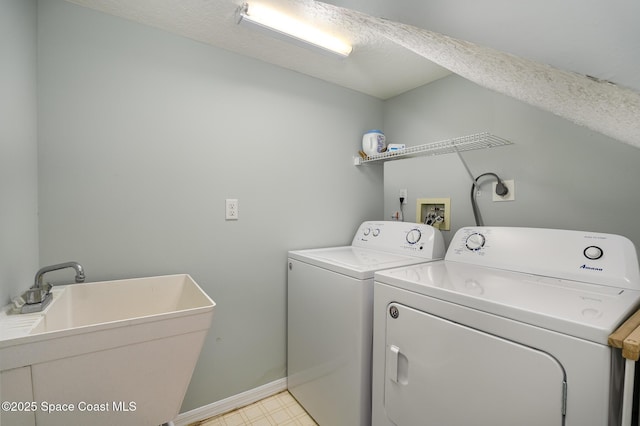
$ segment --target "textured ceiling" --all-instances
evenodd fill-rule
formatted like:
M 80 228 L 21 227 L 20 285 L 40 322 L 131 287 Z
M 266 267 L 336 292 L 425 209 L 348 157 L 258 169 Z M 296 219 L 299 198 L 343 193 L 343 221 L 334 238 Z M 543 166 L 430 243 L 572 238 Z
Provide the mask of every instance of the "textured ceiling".
M 353 53 L 345 60 L 318 53 L 269 36 L 236 24 L 236 10 L 245 0 L 67 0 L 74 3 L 172 32 L 190 38 L 252 57 L 383 99 L 391 97 L 448 75 L 449 71 L 394 43 L 381 35 L 350 26 L 344 19 L 339 8 L 308 0 L 258 0 L 258 2 L 314 23 L 317 27 L 341 37 L 354 45 Z
M 414 27 L 375 18 L 354 12 L 350 12 L 354 19 L 385 35 L 389 39 L 480 85 L 549 111 L 573 122 L 640 148 L 640 92 L 580 74 L 563 70 L 503 52 Z
M 640 13 L 640 2 L 633 0 L 579 0 L 515 2 L 510 0 L 330 0 L 323 2 L 308 0 L 255 0 L 312 22 L 320 28 L 338 35 L 354 45 L 353 53 L 345 61 L 324 56 L 236 25 L 235 13 L 243 0 L 67 0 L 74 3 L 162 29 L 259 59 L 383 99 L 389 98 L 447 75 L 453 72 L 478 84 L 536 106 L 629 144 L 640 147 L 640 26 L 633 21 Z
M 640 91 L 640 26 L 637 21 L 640 14 L 640 2 L 636 0 L 526 0 L 522 1 L 500 0 L 322 0 L 326 3 L 362 12 L 374 17 L 383 17 L 393 21 L 411 25 L 454 38 L 471 42 L 568 71 L 589 75 Z

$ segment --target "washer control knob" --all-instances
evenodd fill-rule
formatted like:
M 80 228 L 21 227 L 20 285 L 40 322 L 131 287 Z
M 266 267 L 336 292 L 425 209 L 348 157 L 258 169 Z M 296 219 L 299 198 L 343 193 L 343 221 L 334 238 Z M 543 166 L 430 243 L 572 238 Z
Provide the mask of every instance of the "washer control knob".
M 376 237 L 380 234 L 380 230 L 381 229 L 377 228 L 372 231 L 374 232 L 372 232 L 374 237 Z
M 418 229 L 413 229 L 407 233 L 406 237 L 406 241 L 410 244 L 415 244 L 419 242 L 421 238 L 421 231 Z
M 482 234 L 478 233 L 473 233 L 466 238 L 465 244 L 468 249 L 474 251 L 480 250 L 483 247 L 485 243 L 485 238 Z
M 370 234 L 371 230 L 368 226 L 367 228 L 364 229 L 363 232 L 364 235 L 367 236 Z
M 596 260 L 602 257 L 603 255 L 603 251 L 600 247 L 594 246 L 590 246 L 586 248 L 585 247 L 584 253 L 583 251 L 585 257 L 591 260 Z

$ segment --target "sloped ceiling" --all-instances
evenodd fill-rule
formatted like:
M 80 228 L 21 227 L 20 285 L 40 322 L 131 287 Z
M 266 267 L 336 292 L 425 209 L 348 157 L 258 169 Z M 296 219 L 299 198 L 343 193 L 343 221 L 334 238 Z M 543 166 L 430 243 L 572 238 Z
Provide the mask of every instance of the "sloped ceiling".
M 284 13 L 309 21 L 322 30 L 338 35 L 354 45 L 354 52 L 345 60 L 330 57 L 237 25 L 236 11 L 246 0 L 68 0 L 70 2 L 165 30 L 324 80 L 382 99 L 386 99 L 448 75 L 449 71 L 411 51 L 400 47 L 383 36 L 359 27 L 353 28 L 345 21 L 340 8 L 308 0 L 256 0 Z
M 325 0 L 326 3 L 363 12 L 374 17 L 380 17 L 421 28 L 444 35 L 501 51 L 567 71 L 589 75 L 640 91 L 640 26 L 637 21 L 640 14 L 640 2 L 633 0 L 611 0 L 607 1 L 591 0 L 531 0 L 527 1 L 495 0 Z
M 314 53 L 236 25 L 236 11 L 243 0 L 67 0 L 74 3 L 119 16 L 256 58 L 380 98 L 386 99 L 443 77 L 453 72 L 479 84 L 544 109 L 621 141 L 640 147 L 640 26 L 633 21 L 640 15 L 640 2 L 633 0 L 542 0 L 534 1 L 488 0 L 328 0 L 321 2 L 310 0 L 256 0 L 306 20 L 351 42 L 355 48 L 349 59 L 339 60 Z

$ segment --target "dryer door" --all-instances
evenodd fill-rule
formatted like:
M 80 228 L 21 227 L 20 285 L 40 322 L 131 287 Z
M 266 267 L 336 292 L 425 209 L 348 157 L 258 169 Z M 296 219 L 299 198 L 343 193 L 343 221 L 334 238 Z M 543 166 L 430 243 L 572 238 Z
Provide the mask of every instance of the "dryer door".
M 389 419 L 396 425 L 441 425 L 456 426 L 479 425 L 505 426 L 522 425 L 563 425 L 566 382 L 563 367 L 549 354 L 393 302 L 387 308 L 386 340 L 385 410 Z

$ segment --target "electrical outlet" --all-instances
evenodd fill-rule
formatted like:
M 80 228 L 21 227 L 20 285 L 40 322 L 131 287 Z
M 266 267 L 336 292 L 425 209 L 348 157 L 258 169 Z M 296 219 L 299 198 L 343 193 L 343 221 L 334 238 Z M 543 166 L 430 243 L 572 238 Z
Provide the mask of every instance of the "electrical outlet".
M 492 189 L 493 198 L 491 199 L 494 201 L 511 201 L 515 200 L 515 184 L 514 180 L 502 180 L 503 184 L 507 187 L 508 193 L 503 197 L 496 194 L 495 189 L 496 191 L 497 182 L 493 182 Z
M 407 189 L 400 189 L 399 192 L 399 197 L 402 198 L 403 198 L 403 200 L 402 204 L 407 204 L 408 200 L 408 193 Z
M 225 216 L 226 220 L 238 220 L 238 199 L 226 199 L 226 211 Z

